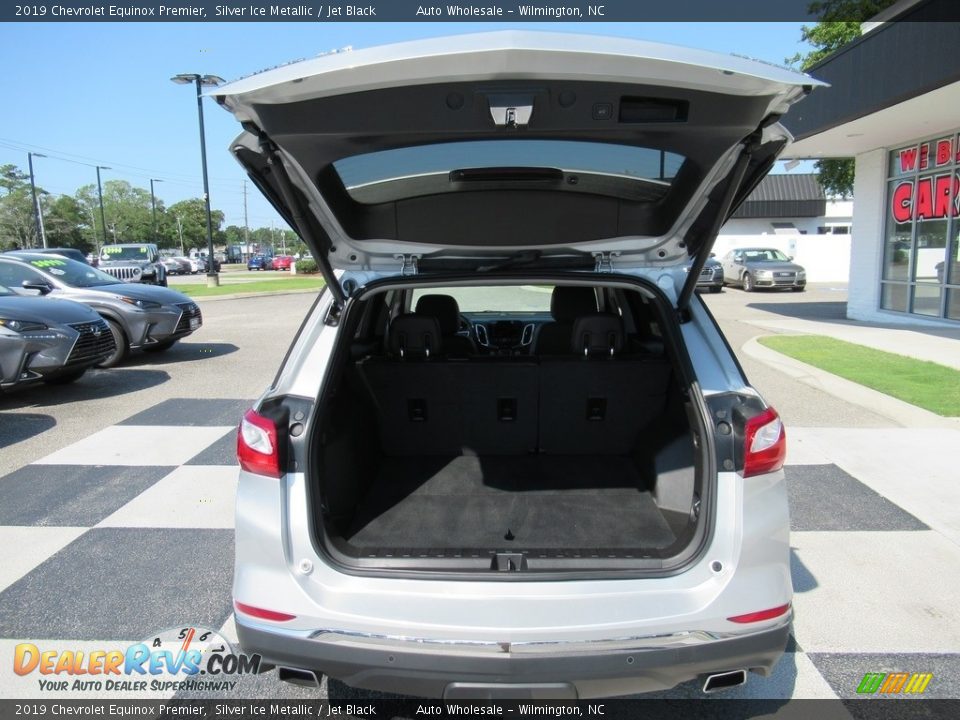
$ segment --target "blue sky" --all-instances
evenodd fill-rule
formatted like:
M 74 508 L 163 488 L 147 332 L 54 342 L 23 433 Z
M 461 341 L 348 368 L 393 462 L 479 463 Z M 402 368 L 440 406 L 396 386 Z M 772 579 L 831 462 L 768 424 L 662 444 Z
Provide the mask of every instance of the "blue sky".
M 102 179 L 122 179 L 148 189 L 150 178 L 161 179 L 156 194 L 167 204 L 202 194 L 196 104 L 192 88 L 172 84 L 168 79 L 179 72 L 211 73 L 229 80 L 278 64 L 349 45 L 357 48 L 417 38 L 515 27 L 544 30 L 626 36 L 749 56 L 779 64 L 787 57 L 807 49 L 800 41 L 800 23 L 610 23 L 606 24 L 532 23 L 175 23 L 49 23 L 0 25 L 0 65 L 4 70 L 0 85 L 7 101 L 0 117 L 0 164 L 13 163 L 26 170 L 28 150 L 49 155 L 34 160 L 36 182 L 50 192 L 72 194 L 80 185 L 95 182 L 95 169 L 77 162 L 110 166 Z M 226 149 L 240 128 L 229 114 L 208 100 L 204 101 L 212 205 L 226 212 L 227 224 L 243 224 L 243 174 Z M 278 216 L 250 185 L 248 205 L 251 226 L 268 226 Z

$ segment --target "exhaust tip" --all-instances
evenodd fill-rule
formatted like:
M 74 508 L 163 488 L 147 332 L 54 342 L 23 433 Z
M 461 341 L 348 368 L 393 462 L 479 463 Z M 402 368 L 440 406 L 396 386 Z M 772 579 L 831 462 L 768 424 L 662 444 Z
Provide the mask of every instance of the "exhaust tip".
M 277 669 L 279 679 L 285 682 L 303 687 L 320 688 L 320 675 L 315 671 L 297 668 L 278 666 Z
M 713 693 L 746 684 L 747 679 L 747 672 L 743 669 L 710 675 L 706 679 L 703 688 L 703 693 Z

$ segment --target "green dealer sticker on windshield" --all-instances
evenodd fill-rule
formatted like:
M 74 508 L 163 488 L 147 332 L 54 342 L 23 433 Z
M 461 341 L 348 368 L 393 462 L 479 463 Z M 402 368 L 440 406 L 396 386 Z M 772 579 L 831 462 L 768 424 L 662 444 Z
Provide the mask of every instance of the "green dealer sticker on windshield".
M 32 265 L 39 268 L 47 268 L 51 267 L 62 266 L 66 264 L 65 260 L 54 259 L 45 259 L 43 260 L 35 260 L 31 261 Z

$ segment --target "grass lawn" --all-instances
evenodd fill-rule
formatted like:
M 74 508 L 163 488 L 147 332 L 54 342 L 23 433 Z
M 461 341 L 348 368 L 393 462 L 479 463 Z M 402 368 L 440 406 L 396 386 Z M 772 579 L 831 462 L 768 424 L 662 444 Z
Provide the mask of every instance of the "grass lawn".
M 815 335 L 795 336 L 777 335 L 763 337 L 758 340 L 764 346 L 808 364 L 940 415 L 950 417 L 960 416 L 960 371 L 941 365 L 878 350 L 828 337 Z
M 324 280 L 318 275 L 277 279 L 255 280 L 252 281 L 222 284 L 217 287 L 209 287 L 203 284 L 180 284 L 170 283 L 170 288 L 192 297 L 208 297 L 222 295 L 257 293 L 296 290 L 320 290 L 324 285 Z

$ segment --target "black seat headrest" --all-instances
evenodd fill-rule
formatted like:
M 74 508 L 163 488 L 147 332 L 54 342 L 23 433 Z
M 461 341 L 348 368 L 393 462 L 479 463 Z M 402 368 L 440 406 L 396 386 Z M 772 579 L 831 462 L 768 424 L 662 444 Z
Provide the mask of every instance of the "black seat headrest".
M 458 303 L 454 297 L 441 294 L 429 294 L 419 298 L 416 305 L 416 314 L 434 317 L 438 320 L 441 334 L 445 336 L 455 334 L 459 331 L 460 315 Z
M 388 350 L 390 354 L 403 358 L 415 357 L 426 358 L 439 355 L 441 345 L 439 324 L 436 318 L 428 315 L 405 314 L 396 317 L 391 323 L 388 332 Z
M 555 321 L 562 323 L 572 323 L 579 317 L 586 314 L 598 312 L 595 290 L 589 287 L 565 286 L 557 286 L 552 290 L 550 311 Z
M 613 356 L 622 350 L 624 342 L 624 333 L 620 316 L 608 313 L 593 313 L 577 318 L 573 326 L 571 350 L 576 354 L 586 356 Z

